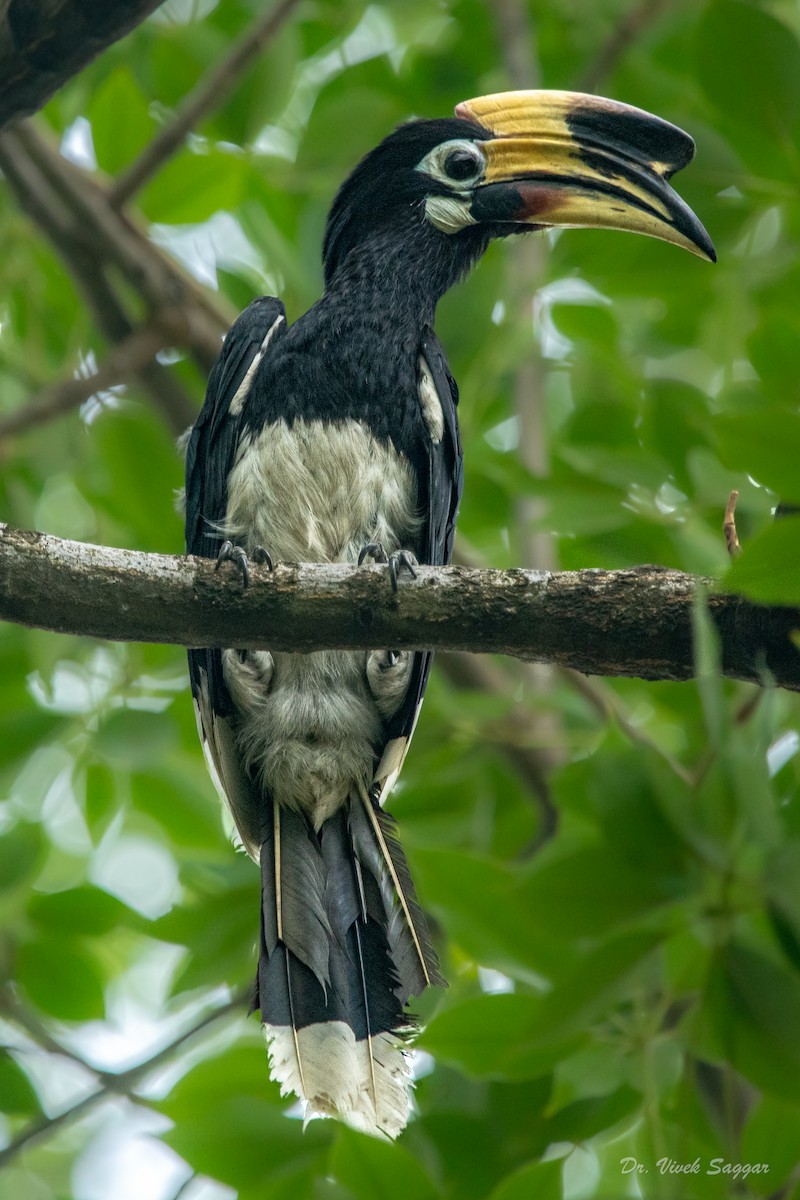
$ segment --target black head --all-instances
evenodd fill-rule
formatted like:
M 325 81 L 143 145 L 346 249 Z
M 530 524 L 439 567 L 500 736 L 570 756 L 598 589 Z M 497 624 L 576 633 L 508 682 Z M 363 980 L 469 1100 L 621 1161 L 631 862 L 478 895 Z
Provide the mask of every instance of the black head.
M 399 252 L 421 237 L 429 241 L 435 230 L 427 215 L 432 200 L 463 202 L 465 182 L 479 178 L 484 170 L 482 157 L 470 148 L 493 135 L 476 122 L 454 118 L 413 121 L 399 126 L 361 161 L 339 189 L 328 217 L 323 247 L 326 286 L 330 284 L 351 253 L 367 243 L 396 246 Z M 465 233 L 456 246 L 449 246 L 447 235 L 441 234 L 442 249 L 465 259 L 465 269 L 485 247 L 491 234 L 472 225 L 458 231 Z M 432 157 L 437 164 L 432 173 Z
M 412 255 L 418 269 L 431 271 L 431 291 L 440 293 L 473 263 L 494 236 L 545 226 L 597 226 L 643 233 L 684 246 L 703 257 L 714 258 L 713 247 L 701 224 L 668 184 L 669 177 L 689 161 L 695 149 L 690 137 L 667 122 L 635 108 L 599 97 L 575 93 L 542 91 L 498 94 L 459 104 L 456 118 L 412 121 L 399 127 L 363 159 L 339 190 L 329 215 L 323 250 L 327 286 L 366 248 L 372 261 L 391 259 L 399 271 Z

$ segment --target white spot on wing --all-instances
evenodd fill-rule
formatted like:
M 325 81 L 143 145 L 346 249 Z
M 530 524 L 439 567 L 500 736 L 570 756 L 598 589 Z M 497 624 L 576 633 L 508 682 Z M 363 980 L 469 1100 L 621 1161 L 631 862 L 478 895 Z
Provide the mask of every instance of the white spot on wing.
M 238 416 L 242 409 L 246 400 L 256 371 L 276 331 L 285 318 L 281 314 L 268 330 L 260 347 L 237 390 L 231 402 L 229 411 L 231 415 Z
M 418 362 L 419 376 L 418 387 L 420 402 L 424 418 L 434 445 L 440 443 L 444 432 L 444 419 L 441 401 L 439 396 L 430 370 L 424 356 L 420 355 Z

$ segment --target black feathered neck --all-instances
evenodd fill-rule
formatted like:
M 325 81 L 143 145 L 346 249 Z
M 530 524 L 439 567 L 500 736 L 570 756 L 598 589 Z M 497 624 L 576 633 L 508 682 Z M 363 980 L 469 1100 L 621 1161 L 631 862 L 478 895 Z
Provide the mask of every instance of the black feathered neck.
M 486 139 L 493 135 L 473 122 L 453 118 L 415 121 L 400 126 L 360 162 L 339 190 L 330 212 L 323 247 L 326 289 L 330 292 L 356 289 L 376 293 L 390 312 L 411 305 L 429 321 L 441 296 L 467 272 L 488 245 L 492 232 L 482 226 L 470 226 L 456 234 L 446 234 L 433 227 L 425 216 L 425 198 L 449 193 L 448 186 L 415 169 L 421 160 L 437 145 L 456 138 Z

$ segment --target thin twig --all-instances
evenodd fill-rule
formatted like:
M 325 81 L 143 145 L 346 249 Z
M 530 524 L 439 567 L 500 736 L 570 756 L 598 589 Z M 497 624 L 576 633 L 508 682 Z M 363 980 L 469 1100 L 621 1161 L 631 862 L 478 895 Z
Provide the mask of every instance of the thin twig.
M 100 1080 L 113 1074 L 95 1067 L 75 1051 L 56 1040 L 38 1018 L 18 1001 L 11 985 L 6 985 L 0 992 L 0 1014 L 17 1026 L 40 1048 L 50 1054 L 65 1058 Z
M 516 365 L 511 388 L 514 407 L 519 421 L 520 459 L 535 478 L 546 478 L 550 470 L 550 431 L 544 396 L 545 368 L 538 345 L 531 339 L 523 360 Z M 536 42 L 536 27 L 526 0 L 494 0 L 493 5 L 501 54 L 509 84 L 514 89 L 535 88 L 541 84 Z M 531 328 L 535 312 L 536 296 L 547 275 L 548 246 L 544 238 L 528 238 L 514 248 L 515 253 L 508 257 L 508 295 L 512 310 Z M 538 496 L 526 495 L 518 498 L 515 505 L 515 523 L 519 546 L 519 560 L 526 567 L 552 571 L 558 567 L 557 547 L 553 535 L 541 525 L 548 503 Z M 563 730 L 559 712 L 553 705 L 543 704 L 530 710 L 528 720 L 530 730 L 539 748 L 540 770 L 546 774 L 562 761 Z M 554 680 L 551 667 L 537 662 L 524 667 L 527 684 L 533 693 L 545 698 L 552 692 Z
M 184 1200 L 192 1186 L 198 1177 L 197 1172 L 192 1171 L 186 1179 L 181 1183 L 173 1194 L 170 1200 Z
M 729 496 L 725 511 L 723 526 L 723 530 L 729 555 L 734 558 L 742 552 L 738 537 L 735 519 L 735 511 L 739 495 L 738 490 L 732 490 Z
M 116 345 L 94 373 L 62 380 L 46 387 L 26 404 L 14 411 L 0 416 L 0 440 L 41 425 L 59 417 L 78 407 L 92 396 L 120 384 L 137 375 L 152 362 L 159 351 L 179 340 L 172 336 L 163 324 L 156 322 L 135 331 Z
M 117 1073 L 105 1072 L 103 1086 L 83 1098 L 75 1104 L 52 1117 L 45 1117 L 28 1125 L 0 1154 L 0 1169 L 6 1166 L 30 1143 L 43 1137 L 51 1136 L 58 1130 L 80 1118 L 112 1094 L 129 1094 L 153 1071 L 169 1059 L 185 1044 L 214 1024 L 232 1013 L 245 1008 L 249 997 L 249 993 L 238 995 L 227 1003 L 207 1014 L 199 1021 L 145 1061 L 125 1071 Z
M 187 135 L 201 119 L 221 103 L 237 83 L 242 73 L 272 40 L 300 0 L 281 0 L 272 11 L 256 19 L 245 33 L 234 45 L 227 57 L 184 98 L 174 117 L 152 140 L 141 154 L 110 188 L 108 195 L 110 205 L 117 209 L 123 206 L 164 164 L 183 144 Z
M 576 83 L 576 90 L 587 92 L 594 92 L 602 81 L 611 73 L 628 47 L 639 38 L 650 24 L 658 18 L 667 5 L 667 0 L 643 0 L 640 4 L 634 6 L 620 22 L 614 31 L 603 45 L 595 59 L 587 67 Z
M 565 680 L 581 695 L 589 702 L 602 719 L 614 722 L 630 741 L 648 748 L 655 752 L 670 768 L 681 781 L 689 786 L 693 784 L 692 773 L 632 722 L 620 697 L 602 682 L 570 669 L 561 672 Z
M 511 87 L 516 90 L 540 87 L 535 30 L 528 6 L 520 0 L 492 0 L 499 41 L 506 73 Z
M 557 827 L 557 811 L 552 802 L 548 780 L 551 754 L 532 743 L 539 733 L 534 717 L 529 708 L 517 704 L 504 714 L 502 721 L 485 728 L 483 732 L 489 742 L 498 748 L 527 787 L 534 798 L 539 815 L 539 828 L 537 832 L 537 845 L 542 844 L 553 836 Z M 489 659 L 463 654 L 446 654 L 437 659 L 440 671 L 459 689 L 479 691 L 487 695 L 507 699 L 511 691 L 511 681 L 500 667 Z

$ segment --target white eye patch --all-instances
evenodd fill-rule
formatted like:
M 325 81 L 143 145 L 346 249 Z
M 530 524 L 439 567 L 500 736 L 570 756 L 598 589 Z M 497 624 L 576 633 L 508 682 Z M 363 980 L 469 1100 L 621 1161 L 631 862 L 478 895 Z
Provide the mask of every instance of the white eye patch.
M 469 192 L 485 173 L 486 161 L 479 143 L 466 139 L 452 139 L 435 147 L 421 160 L 416 169 L 447 185 L 454 192 Z

